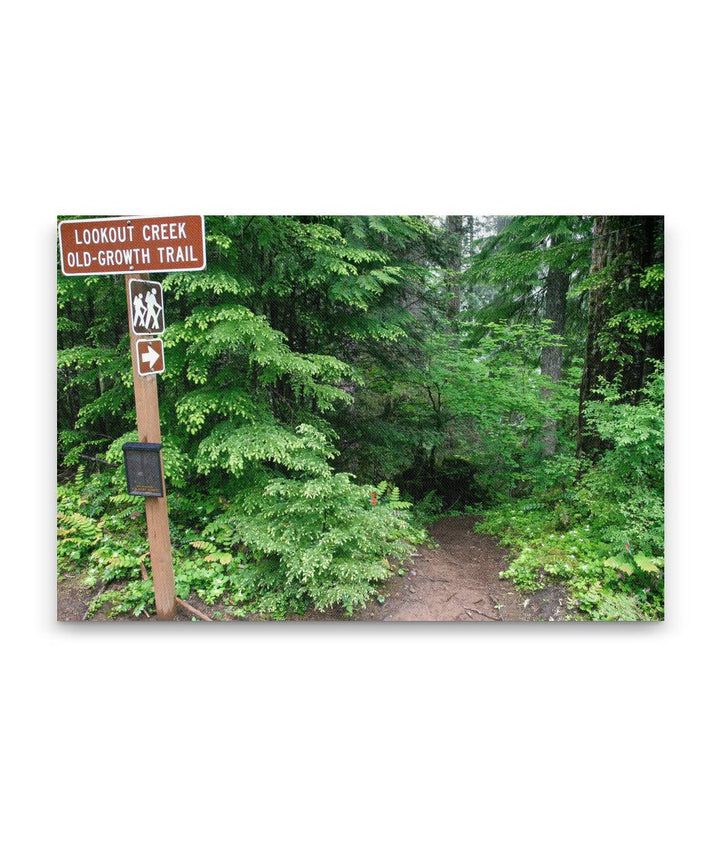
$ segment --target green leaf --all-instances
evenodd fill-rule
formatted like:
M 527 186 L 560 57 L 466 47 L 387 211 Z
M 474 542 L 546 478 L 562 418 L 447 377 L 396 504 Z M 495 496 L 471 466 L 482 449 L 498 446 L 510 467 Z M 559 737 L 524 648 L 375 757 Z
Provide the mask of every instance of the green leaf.
M 636 564 L 643 570 L 650 573 L 659 573 L 660 569 L 658 564 L 658 560 L 653 558 L 648 557 L 641 553 L 637 553 L 633 558 Z

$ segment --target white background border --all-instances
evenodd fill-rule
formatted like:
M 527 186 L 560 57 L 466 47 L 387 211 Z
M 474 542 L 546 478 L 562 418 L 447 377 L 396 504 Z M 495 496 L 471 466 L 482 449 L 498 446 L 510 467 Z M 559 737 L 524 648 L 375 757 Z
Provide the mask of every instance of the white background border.
M 3 230 L 6 287 L 13 313 L 37 319 L 29 349 L 27 332 L 7 334 L 6 451 L 10 470 L 3 482 L 13 520 L 5 546 L 3 631 L 6 677 L 3 765 L 6 783 L 4 840 L 9 852 L 139 853 L 433 853 L 553 854 L 708 853 L 715 844 L 717 744 L 717 467 L 716 344 L 718 340 L 716 45 L 705 3 L 610 2 L 585 8 L 574 2 L 496 4 L 371 2 L 361 5 L 272 3 L 254 8 L 210 1 L 200 7 L 129 1 L 121 12 L 86 2 L 12 8 L 8 22 L 16 36 L 0 60 L 8 87 Z M 667 214 L 668 500 L 668 620 L 663 626 L 558 626 L 190 625 L 67 626 L 54 624 L 55 215 L 161 209 L 184 213 L 509 213 L 554 212 Z M 198 122 L 174 123 L 190 107 Z M 24 48 L 25 32 L 33 32 L 33 51 Z

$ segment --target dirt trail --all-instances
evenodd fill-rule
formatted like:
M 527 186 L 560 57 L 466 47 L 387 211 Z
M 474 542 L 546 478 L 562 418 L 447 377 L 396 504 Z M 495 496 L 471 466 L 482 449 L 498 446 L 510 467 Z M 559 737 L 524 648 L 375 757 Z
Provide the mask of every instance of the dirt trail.
M 519 592 L 507 581 L 500 579 L 499 573 L 507 567 L 507 556 L 494 538 L 473 532 L 474 526 L 479 518 L 472 516 L 441 518 L 430 527 L 430 534 L 439 546 L 434 549 L 424 546 L 407 566 L 406 576 L 391 578 L 383 588 L 384 603 L 374 600 L 354 616 L 354 620 L 417 621 L 512 621 L 559 620 L 567 613 L 565 592 L 560 587 L 554 586 L 531 594 Z

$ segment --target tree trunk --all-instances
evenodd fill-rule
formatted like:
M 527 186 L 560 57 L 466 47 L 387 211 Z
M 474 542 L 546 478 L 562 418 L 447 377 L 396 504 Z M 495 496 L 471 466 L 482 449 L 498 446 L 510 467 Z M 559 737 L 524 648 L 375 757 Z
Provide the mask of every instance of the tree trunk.
M 564 332 L 567 298 L 570 280 L 570 275 L 567 270 L 551 268 L 548 273 L 546 280 L 545 311 L 544 318 L 552 323 L 548 331 L 553 335 L 562 336 Z M 563 347 L 552 345 L 543 347 L 541 354 L 541 374 L 556 384 L 561 380 L 563 357 Z M 547 420 L 544 427 L 543 438 L 544 453 L 549 456 L 555 453 L 557 446 L 557 423 L 553 420 Z M 552 395 L 552 388 L 544 388 L 542 396 L 549 399 Z
M 605 304 L 603 299 L 604 281 L 601 277 L 590 289 L 588 297 L 588 317 L 585 355 L 579 397 L 578 433 L 577 440 L 577 455 L 589 454 L 599 445 L 595 437 L 587 434 L 584 411 L 585 405 L 598 381 L 601 373 L 602 359 L 598 344 L 598 338 L 605 321 Z M 595 218 L 593 229 L 593 242 L 590 271 L 591 276 L 598 276 L 606 266 L 608 253 L 608 217 L 603 215 Z
M 588 431 L 585 411 L 586 403 L 597 396 L 596 390 L 601 379 L 617 383 L 619 391 L 630 402 L 637 403 L 653 360 L 663 359 L 663 331 L 645 327 L 639 335 L 623 319 L 639 309 L 662 320 L 663 293 L 642 286 L 642 273 L 654 264 L 662 262 L 662 217 L 617 217 L 601 216 L 595 218 L 593 229 L 594 238 L 590 271 L 592 284 L 589 293 L 587 338 L 579 406 L 577 455 L 593 455 L 604 448 L 600 438 Z M 607 324 L 612 317 L 615 323 Z
M 446 227 L 451 240 L 451 255 L 449 267 L 455 273 L 451 281 L 451 287 L 453 294 L 448 306 L 450 317 L 455 318 L 459 314 L 461 301 L 459 275 L 462 265 L 464 236 L 463 215 L 449 215 L 446 219 Z

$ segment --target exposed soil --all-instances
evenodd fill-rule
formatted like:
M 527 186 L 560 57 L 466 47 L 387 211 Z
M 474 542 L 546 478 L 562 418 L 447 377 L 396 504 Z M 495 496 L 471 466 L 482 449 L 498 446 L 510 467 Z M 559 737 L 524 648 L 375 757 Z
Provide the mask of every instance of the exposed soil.
M 499 573 L 507 567 L 507 555 L 494 538 L 473 532 L 479 518 L 475 516 L 441 518 L 428 529 L 437 544 L 436 548 L 422 547 L 406 565 L 406 575 L 390 578 L 381 589 L 382 604 L 376 598 L 350 620 L 371 621 L 541 621 L 562 619 L 567 614 L 565 590 L 556 585 L 533 593 L 518 592 L 510 582 L 500 579 Z M 342 610 L 324 613 L 312 612 L 303 617 L 309 620 L 343 619 Z
M 86 614 L 89 602 L 99 590 L 100 586 L 89 588 L 83 585 L 81 576 L 66 575 L 58 578 L 57 587 L 57 619 L 64 621 L 82 621 Z
M 83 586 L 82 575 L 67 575 L 58 579 L 57 590 L 57 621 L 89 621 L 93 622 L 120 621 L 157 621 L 157 615 L 142 613 L 138 616 L 127 614 L 109 618 L 110 605 L 104 605 L 92 614 L 88 616 L 88 607 L 91 600 L 102 591 L 108 591 L 114 588 L 120 588 L 119 584 L 105 587 L 100 584 L 93 587 Z M 195 595 L 191 593 L 186 602 L 211 618 L 216 617 L 226 619 L 231 617 L 222 606 L 210 607 Z M 193 616 L 183 608 L 177 607 L 174 621 L 193 621 Z
M 421 548 L 405 565 L 405 574 L 394 576 L 381 587 L 379 598 L 373 600 L 349 619 L 340 608 L 323 613 L 311 610 L 299 619 L 313 621 L 344 620 L 367 621 L 554 621 L 563 619 L 568 613 L 566 591 L 560 586 L 551 586 L 534 593 L 518 592 L 510 582 L 500 579 L 499 573 L 507 567 L 507 554 L 492 537 L 474 533 L 473 528 L 479 518 L 472 516 L 441 518 L 430 527 L 430 534 L 438 546 Z M 89 600 L 99 591 L 84 588 L 77 578 L 64 578 L 58 582 L 58 620 L 84 620 Z M 231 618 L 220 605 L 210 607 L 192 595 L 187 601 L 207 615 L 221 620 Z M 176 621 L 192 620 L 184 610 L 178 608 Z M 101 609 L 89 619 L 95 621 L 108 620 Z M 148 620 L 149 616 L 142 615 L 131 620 Z

